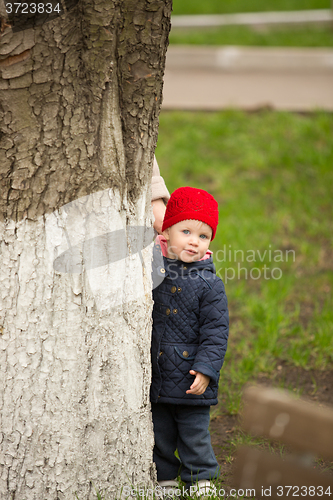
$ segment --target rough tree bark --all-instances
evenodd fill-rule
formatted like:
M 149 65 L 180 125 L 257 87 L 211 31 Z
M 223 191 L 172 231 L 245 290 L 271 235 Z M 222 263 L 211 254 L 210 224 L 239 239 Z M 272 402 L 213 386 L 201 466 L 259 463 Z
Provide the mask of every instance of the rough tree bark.
M 170 22 L 171 0 L 82 0 L 65 14 L 34 28 L 14 30 L 2 19 L 0 45 L 0 283 L 0 500 L 45 500 L 72 499 L 76 491 L 80 500 L 95 498 L 93 484 L 112 499 L 123 484 L 151 484 L 155 476 L 152 460 L 152 431 L 149 400 L 151 311 L 150 248 L 146 237 L 139 228 L 151 225 L 150 182 L 153 156 L 156 143 L 166 49 Z M 4 1 L 0 0 L 0 13 L 4 14 Z M 129 236 L 128 227 L 136 228 Z

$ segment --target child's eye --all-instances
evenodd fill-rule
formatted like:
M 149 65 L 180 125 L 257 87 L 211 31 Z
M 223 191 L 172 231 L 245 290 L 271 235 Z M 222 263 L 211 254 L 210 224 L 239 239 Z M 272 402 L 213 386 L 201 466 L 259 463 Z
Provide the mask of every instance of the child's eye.
M 207 239 L 208 237 L 205 235 L 203 234 L 199 236 L 203 239 Z
M 183 230 L 184 235 L 185 234 L 189 234 L 191 232 L 188 230 Z

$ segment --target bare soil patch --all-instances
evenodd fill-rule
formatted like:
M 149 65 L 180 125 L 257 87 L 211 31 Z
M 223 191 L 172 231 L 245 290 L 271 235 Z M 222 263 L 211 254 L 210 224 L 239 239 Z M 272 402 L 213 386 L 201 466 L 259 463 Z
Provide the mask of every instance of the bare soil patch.
M 258 377 L 257 383 L 271 387 L 282 387 L 300 395 L 302 399 L 314 402 L 320 406 L 331 406 L 333 409 L 333 371 L 306 370 L 299 368 L 286 365 L 281 362 L 273 376 L 268 377 L 264 374 Z M 213 417 L 210 426 L 212 445 L 221 469 L 221 481 L 224 488 L 227 489 L 234 486 L 232 482 L 234 465 L 235 449 L 231 442 L 232 438 L 241 432 L 241 416 L 223 414 L 223 405 L 220 414 Z M 333 482 L 333 462 L 320 460 L 314 464 L 314 468 L 320 471 L 325 470 L 326 474 L 332 475 L 332 484 Z M 292 451 L 285 449 L 288 452 Z

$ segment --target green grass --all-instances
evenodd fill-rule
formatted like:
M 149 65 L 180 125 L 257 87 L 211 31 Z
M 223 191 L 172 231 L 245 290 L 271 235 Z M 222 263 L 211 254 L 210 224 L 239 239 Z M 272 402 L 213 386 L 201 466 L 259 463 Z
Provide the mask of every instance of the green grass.
M 253 12 L 293 10 L 322 9 L 327 9 L 331 7 L 330 0 L 273 0 L 269 1 L 261 0 L 228 0 L 224 1 L 218 0 L 173 0 L 173 14 L 177 15 L 198 14 L 218 14 L 240 12 Z
M 333 47 L 333 28 L 326 26 L 296 26 L 291 27 L 277 28 L 271 28 L 267 30 L 252 29 L 244 26 L 228 26 L 216 28 L 190 29 L 173 29 L 170 33 L 170 44 L 209 45 L 225 45 L 289 47 Z
M 234 26 L 183 29 L 176 28 L 171 30 L 170 37 L 170 43 L 175 44 L 220 45 L 267 46 L 292 47 L 333 47 L 333 28 L 329 26 L 308 25 L 304 26 L 293 25 L 286 27 L 253 28 L 244 26 Z M 174 0 L 173 6 L 174 14 L 218 14 L 244 12 L 256 12 L 288 10 L 319 9 L 327 9 L 331 7 L 331 0 L 276 0 L 269 2 L 262 0 L 229 0 L 225 1 L 217 0 Z
M 246 382 L 255 380 L 259 373 L 272 374 L 280 361 L 308 370 L 312 368 L 323 370 L 333 368 L 333 315 L 332 300 L 333 278 L 333 224 L 331 215 L 333 178 L 333 115 L 322 112 L 306 115 L 268 111 L 252 114 L 239 111 L 229 110 L 215 113 L 161 112 L 159 138 L 156 154 L 163 175 L 171 192 L 182 184 L 205 188 L 217 198 L 220 208 L 220 221 L 217 235 L 211 246 L 217 271 L 225 283 L 230 306 L 231 320 L 230 341 L 221 380 L 221 391 L 224 409 L 232 414 L 240 411 L 242 388 Z

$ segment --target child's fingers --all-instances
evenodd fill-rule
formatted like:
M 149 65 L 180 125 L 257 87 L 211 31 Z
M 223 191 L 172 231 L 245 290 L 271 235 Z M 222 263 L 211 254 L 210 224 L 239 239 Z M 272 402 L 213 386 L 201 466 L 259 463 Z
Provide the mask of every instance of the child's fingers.
M 200 382 L 197 378 L 196 378 L 190 387 L 190 389 L 194 389 L 198 388 L 198 386 Z
M 196 389 L 190 389 L 186 391 L 186 394 L 190 394 L 201 395 L 202 392 L 200 390 Z
M 191 394 L 200 395 L 204 393 L 205 389 L 200 387 L 199 388 L 191 389 L 186 391 L 187 394 Z
M 198 372 L 194 371 L 195 370 L 190 370 L 189 372 L 190 374 L 195 376 L 195 378 L 193 382 L 190 387 L 190 391 L 191 390 L 195 389 L 199 382 Z
M 191 388 L 187 391 L 185 392 L 188 394 L 194 394 L 199 395 L 203 393 L 203 387 L 202 380 L 199 373 L 193 370 L 188 371 L 191 375 L 195 375 L 195 379 L 190 387 Z
M 204 393 L 207 387 L 209 382 L 209 378 L 194 370 L 190 370 L 189 372 L 191 375 L 195 375 L 195 379 L 190 387 L 190 389 L 186 391 L 186 394 L 191 394 L 200 395 Z

